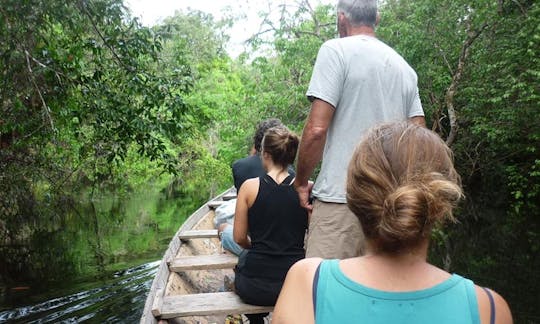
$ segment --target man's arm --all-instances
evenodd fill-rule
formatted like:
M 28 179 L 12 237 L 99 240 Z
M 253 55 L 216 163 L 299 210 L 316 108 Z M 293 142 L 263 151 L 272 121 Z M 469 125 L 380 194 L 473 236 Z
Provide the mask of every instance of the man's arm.
M 410 118 L 409 117 L 409 121 L 420 126 L 426 127 L 425 119 L 424 116 L 415 116 Z
M 316 166 L 321 160 L 326 140 L 328 128 L 333 118 L 335 109 L 331 104 L 319 99 L 314 99 L 311 106 L 311 110 L 305 125 L 300 143 L 296 176 L 294 184 L 299 196 L 301 206 L 311 211 L 312 207 L 309 201 L 309 197 L 313 184 L 309 183 L 308 181 Z

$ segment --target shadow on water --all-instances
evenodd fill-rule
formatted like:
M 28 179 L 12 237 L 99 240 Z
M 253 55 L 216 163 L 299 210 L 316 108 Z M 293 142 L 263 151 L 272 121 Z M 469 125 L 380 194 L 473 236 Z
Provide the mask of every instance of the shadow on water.
M 103 285 L 64 296 L 51 299 L 37 304 L 20 307 L 12 310 L 0 312 L 0 322 L 8 321 L 14 323 L 82 322 L 117 322 L 131 323 L 139 321 L 148 291 L 160 261 L 155 261 L 114 273 Z

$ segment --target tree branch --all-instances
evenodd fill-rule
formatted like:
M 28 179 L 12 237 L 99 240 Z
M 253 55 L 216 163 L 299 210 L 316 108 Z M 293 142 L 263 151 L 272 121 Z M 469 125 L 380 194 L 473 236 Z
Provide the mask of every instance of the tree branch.
M 317 19 L 315 10 L 312 7 L 309 1 L 310 0 L 305 0 L 304 2 L 309 11 L 312 18 L 315 26 L 315 30 L 313 34 L 314 34 L 319 37 L 320 37 L 320 31 L 321 27 L 318 19 Z
M 50 113 L 50 110 L 45 101 L 40 89 L 35 80 L 33 75 L 33 71 L 30 62 L 30 56 L 27 50 L 24 50 L 26 58 L 28 73 L 29 71 L 29 78 L 34 87 L 38 94 L 42 104 L 44 116 L 47 118 L 51 128 L 56 134 L 57 130 L 56 128 L 55 128 L 53 120 Z
M 512 0 L 512 2 L 514 2 L 519 8 L 521 12 L 524 16 L 527 16 L 527 10 L 522 6 L 520 2 L 516 0 Z
M 433 42 L 434 46 L 442 57 L 451 75 L 455 74 L 454 73 L 454 72 L 451 65 L 450 64 L 445 53 L 440 46 L 436 41 Z
M 99 29 L 98 29 L 96 24 L 92 17 L 92 16 L 88 9 L 86 5 L 86 0 L 81 0 L 80 3 L 83 12 L 88 18 L 94 30 L 98 35 L 104 44 L 110 51 L 117 62 L 129 72 L 134 72 L 134 71 L 133 67 L 128 66 L 123 62 L 114 49 L 106 40 L 105 38 Z
M 63 73 L 58 71 L 53 68 L 52 68 L 41 62 L 32 56 L 28 51 L 24 50 L 26 56 L 30 57 L 30 59 L 41 67 L 48 70 L 52 71 L 55 75 L 60 84 L 62 84 L 62 80 L 60 76 L 61 76 L 72 81 L 79 83 L 78 80 L 74 79 L 69 77 Z
M 485 29 L 489 25 L 485 22 L 480 29 L 473 31 L 471 29 L 471 24 L 470 20 L 467 20 L 467 37 L 462 47 L 458 62 L 458 65 L 452 79 L 451 83 L 446 92 L 445 97 L 445 102 L 447 107 L 450 124 L 450 131 L 446 141 L 447 146 L 451 146 L 455 140 L 459 128 L 456 111 L 454 105 L 454 98 L 463 75 L 465 64 L 469 56 L 471 47 L 475 41 Z

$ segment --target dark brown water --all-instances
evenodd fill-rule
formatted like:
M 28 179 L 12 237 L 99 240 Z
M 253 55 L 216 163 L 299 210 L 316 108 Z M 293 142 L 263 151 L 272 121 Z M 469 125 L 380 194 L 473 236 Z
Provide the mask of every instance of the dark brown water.
M 23 323 L 55 323 L 59 322 L 70 323 L 80 322 L 99 323 L 110 322 L 119 323 L 134 323 L 139 321 L 144 305 L 147 294 L 150 288 L 151 282 L 159 264 L 159 261 L 147 263 L 111 274 L 109 278 L 103 281 L 84 283 L 72 287 L 76 292 L 44 300 L 40 302 L 20 306 L 0 312 L 0 322 Z M 19 299 L 6 302 L 20 303 L 24 301 Z

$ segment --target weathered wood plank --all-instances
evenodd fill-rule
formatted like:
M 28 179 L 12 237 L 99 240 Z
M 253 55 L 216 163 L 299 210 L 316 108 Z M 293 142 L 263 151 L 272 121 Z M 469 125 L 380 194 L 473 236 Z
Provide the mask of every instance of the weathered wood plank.
M 178 317 L 200 315 L 198 316 L 211 315 L 246 314 L 272 312 L 273 306 L 258 306 L 246 304 L 233 292 L 220 292 L 218 293 L 212 293 L 185 295 L 169 296 L 164 298 L 161 315 L 161 318 L 166 319 Z
M 161 310 L 163 302 L 164 293 L 164 289 L 160 288 L 161 289 L 157 289 L 154 299 L 151 312 L 154 317 L 157 317 L 161 316 Z
M 236 192 L 231 192 L 233 193 L 228 193 L 222 196 L 223 201 L 226 201 L 231 200 L 237 198 L 237 196 Z
M 218 231 L 214 229 L 212 230 L 191 230 L 183 232 L 179 234 L 179 239 L 181 240 L 185 240 L 201 238 L 218 238 Z
M 237 256 L 230 254 L 217 254 L 213 255 L 204 255 L 192 256 L 178 257 L 174 259 L 171 263 L 169 267 L 170 271 L 177 272 L 187 270 L 201 270 L 220 269 L 224 269 L 233 268 L 237 264 L 238 260 Z
M 208 207 L 212 209 L 215 209 L 225 203 L 225 201 L 221 200 L 214 200 L 216 201 L 212 201 L 208 202 Z

